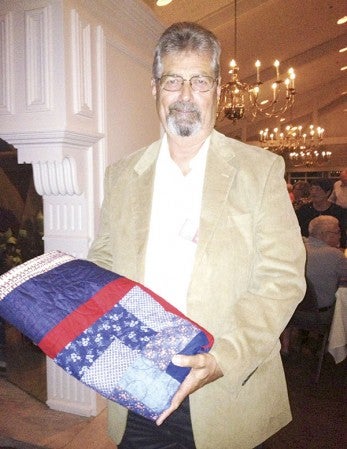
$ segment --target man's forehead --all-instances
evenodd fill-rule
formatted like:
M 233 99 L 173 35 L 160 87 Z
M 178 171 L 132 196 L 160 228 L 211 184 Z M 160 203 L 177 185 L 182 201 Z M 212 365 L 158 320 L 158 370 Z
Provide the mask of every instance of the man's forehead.
M 176 52 L 171 54 L 165 55 L 162 60 L 163 67 L 165 71 L 173 69 L 186 71 L 190 70 L 192 71 L 201 70 L 210 72 L 212 69 L 212 63 L 211 59 L 209 55 L 205 53 L 201 54 L 189 52 Z

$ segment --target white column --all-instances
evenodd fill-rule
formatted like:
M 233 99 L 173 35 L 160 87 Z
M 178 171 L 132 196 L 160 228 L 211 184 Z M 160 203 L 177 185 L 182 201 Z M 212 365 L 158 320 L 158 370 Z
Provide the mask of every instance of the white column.
M 36 191 L 43 197 L 44 211 L 44 251 L 58 249 L 84 259 L 94 234 L 96 220 L 94 204 L 100 204 L 102 176 L 105 164 L 104 149 L 104 40 L 102 27 L 91 22 L 75 9 L 65 9 L 63 1 L 37 1 L 12 2 L 13 9 L 0 14 L 0 28 L 4 37 L 1 42 L 3 75 L 1 79 L 3 96 L 0 103 L 0 115 L 3 132 L 0 136 L 18 149 L 18 163 L 32 163 Z M 106 406 L 106 400 L 62 370 L 52 360 L 47 359 L 48 406 L 54 409 L 86 416 L 96 415 Z
M 153 17 L 147 7 L 136 0 L 16 0 L 1 0 L 0 5 L 0 136 L 18 149 L 18 163 L 32 163 L 36 191 L 43 197 L 44 211 L 44 251 L 57 249 L 84 259 L 97 228 L 102 197 L 104 171 L 106 164 L 158 138 L 159 128 L 150 87 L 152 52 L 156 41 L 163 28 Z M 93 391 L 74 379 L 48 359 L 47 364 L 48 404 L 50 408 L 87 416 L 97 415 L 107 402 Z

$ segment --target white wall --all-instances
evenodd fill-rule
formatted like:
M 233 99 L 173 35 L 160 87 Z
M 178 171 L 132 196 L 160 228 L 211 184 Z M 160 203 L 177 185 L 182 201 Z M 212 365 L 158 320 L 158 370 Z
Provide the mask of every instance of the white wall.
M 109 42 L 107 42 L 106 51 L 106 58 L 108 63 L 107 80 L 106 106 L 107 114 L 107 138 L 108 142 L 107 157 L 108 162 L 113 162 L 129 153 L 138 149 L 145 145 L 159 138 L 159 123 L 155 107 L 155 102 L 151 92 L 150 82 L 151 76 L 149 68 L 142 65 L 135 61 L 123 52 Z M 127 85 L 127 89 L 123 88 Z

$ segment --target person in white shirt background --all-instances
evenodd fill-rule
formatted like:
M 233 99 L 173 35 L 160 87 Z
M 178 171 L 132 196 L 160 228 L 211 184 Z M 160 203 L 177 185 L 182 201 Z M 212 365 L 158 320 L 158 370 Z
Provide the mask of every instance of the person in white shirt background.
M 333 191 L 330 197 L 329 196 L 329 201 L 330 201 L 346 209 L 347 209 L 347 166 L 345 169 L 341 171 L 340 175 L 340 179 L 334 183 L 333 190 Z

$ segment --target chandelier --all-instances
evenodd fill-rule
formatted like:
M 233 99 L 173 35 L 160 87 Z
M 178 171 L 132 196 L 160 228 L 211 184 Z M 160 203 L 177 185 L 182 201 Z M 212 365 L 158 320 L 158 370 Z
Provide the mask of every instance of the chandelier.
M 262 147 L 276 153 L 285 156 L 293 166 L 304 166 L 309 167 L 315 165 L 321 165 L 327 163 L 330 159 L 331 155 L 331 151 L 326 150 L 323 144 L 323 135 L 325 130 L 319 126 L 315 128 L 314 125 L 310 125 L 307 132 L 303 132 L 303 128 L 301 125 L 297 126 L 288 125 L 282 133 L 277 127 L 271 131 L 267 128 L 259 131 L 259 140 Z
M 263 83 L 260 79 L 260 71 L 261 63 L 258 59 L 255 63 L 256 71 L 256 83 L 250 84 L 239 81 L 239 68 L 236 62 L 237 46 L 237 0 L 234 0 L 234 58 L 230 63 L 230 81 L 225 84 L 221 87 L 221 92 L 217 115 L 217 119 L 222 120 L 226 118 L 235 122 L 245 116 L 246 103 L 254 119 L 257 115 L 261 114 L 267 117 L 276 117 L 284 113 L 287 109 L 293 105 L 295 93 L 295 75 L 293 67 L 288 70 L 288 75 L 285 79 L 281 79 L 279 69 L 280 63 L 277 59 L 274 63 L 276 74 L 276 79 L 272 86 L 272 94 L 270 99 L 266 99 L 262 97 L 262 87 Z

